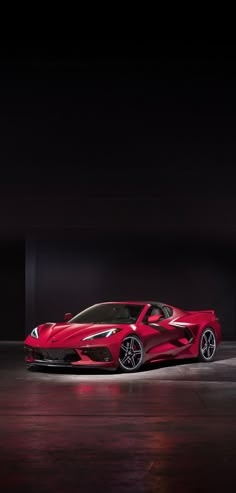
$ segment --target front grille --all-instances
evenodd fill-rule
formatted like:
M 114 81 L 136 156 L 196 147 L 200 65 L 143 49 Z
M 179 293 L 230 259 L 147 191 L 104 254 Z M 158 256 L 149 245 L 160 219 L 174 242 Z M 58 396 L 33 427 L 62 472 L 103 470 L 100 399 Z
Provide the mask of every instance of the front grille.
M 33 357 L 34 359 L 35 360 L 44 362 L 51 361 L 55 363 L 69 363 L 74 362 L 80 360 L 80 358 L 77 352 L 73 349 L 59 349 L 55 348 L 51 349 L 31 348 L 25 350 L 28 354 L 26 355 Z

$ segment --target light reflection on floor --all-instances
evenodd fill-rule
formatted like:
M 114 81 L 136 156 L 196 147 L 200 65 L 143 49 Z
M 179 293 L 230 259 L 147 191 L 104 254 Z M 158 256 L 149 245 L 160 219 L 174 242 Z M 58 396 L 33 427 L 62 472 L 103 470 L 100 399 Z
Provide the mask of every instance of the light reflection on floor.
M 222 344 L 215 362 L 210 364 L 201 364 L 194 362 L 164 363 L 147 366 L 137 373 L 132 375 L 83 369 L 79 372 L 47 371 L 26 371 L 22 361 L 22 347 L 0 345 L 0 442 L 2 474 L 0 479 L 1 491 L 30 493 L 36 489 L 38 493 L 69 490 L 84 492 L 170 493 L 175 492 L 235 492 L 236 477 L 235 458 L 236 428 L 236 343 Z

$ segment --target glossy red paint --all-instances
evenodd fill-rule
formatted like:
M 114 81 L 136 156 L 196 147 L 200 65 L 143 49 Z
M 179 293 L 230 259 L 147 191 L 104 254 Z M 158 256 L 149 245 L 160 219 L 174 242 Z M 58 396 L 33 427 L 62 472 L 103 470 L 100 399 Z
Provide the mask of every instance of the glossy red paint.
M 132 371 L 138 368 L 141 364 L 162 359 L 174 359 L 191 358 L 199 356 L 200 347 L 204 348 L 206 344 L 203 338 L 205 329 L 212 329 L 207 334 L 215 336 L 215 348 L 221 341 L 221 326 L 213 310 L 203 311 L 185 311 L 164 303 L 152 302 L 124 302 L 125 306 L 134 305 L 142 305 L 140 313 L 135 323 L 75 323 L 71 322 L 57 323 L 45 323 L 38 327 L 38 338 L 28 335 L 25 341 L 26 356 L 25 360 L 28 365 L 59 366 L 116 368 L 120 367 L 122 347 L 126 351 L 123 360 L 129 358 L 126 341 L 132 341 L 134 354 L 141 358 L 140 365 L 134 368 L 125 369 L 125 371 Z M 87 337 L 105 331 L 110 331 L 109 336 L 83 340 Z M 157 316 L 152 314 L 153 310 L 160 310 L 162 317 L 157 321 L 152 323 L 152 320 L 157 320 Z M 112 302 L 99 304 L 95 306 L 106 305 Z M 114 304 L 124 304 L 120 302 Z

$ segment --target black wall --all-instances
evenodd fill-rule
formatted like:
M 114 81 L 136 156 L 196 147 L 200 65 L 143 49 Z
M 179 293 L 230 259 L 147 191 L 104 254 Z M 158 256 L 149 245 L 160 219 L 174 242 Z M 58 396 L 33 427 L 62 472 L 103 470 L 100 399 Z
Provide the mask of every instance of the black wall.
M 109 300 L 160 300 L 187 309 L 215 309 L 222 322 L 224 339 L 232 339 L 236 337 L 235 324 L 235 298 L 236 290 L 233 267 L 234 263 L 233 253 L 228 245 L 210 241 L 200 242 L 193 238 L 168 236 L 157 233 L 113 232 L 98 232 L 98 230 L 81 230 L 76 232 L 70 229 L 66 231 L 52 235 L 39 234 L 37 238 L 28 238 L 26 253 L 26 319 L 27 333 L 33 326 L 45 321 L 62 321 L 64 312 L 69 311 L 75 313 L 93 303 Z
M 0 157 L 1 165 L 0 198 L 1 339 L 22 339 L 24 325 L 27 331 L 42 320 L 62 320 L 64 310 L 77 311 L 92 303 L 106 299 L 120 299 L 157 298 L 187 308 L 215 308 L 222 321 L 224 337 L 235 338 L 235 288 L 234 252 L 236 248 L 235 142 L 236 86 L 235 45 L 210 43 L 157 40 L 124 42 L 78 40 L 44 41 L 13 41 L 12 51 L 9 42 L 2 40 L 0 62 Z M 26 324 L 24 324 L 24 241 L 26 237 Z
M 1 313 L 0 336 L 0 340 L 21 340 L 24 338 L 25 328 L 25 296 L 24 292 L 25 282 L 25 241 L 15 240 L 13 241 L 1 241 L 0 248 L 0 287 Z

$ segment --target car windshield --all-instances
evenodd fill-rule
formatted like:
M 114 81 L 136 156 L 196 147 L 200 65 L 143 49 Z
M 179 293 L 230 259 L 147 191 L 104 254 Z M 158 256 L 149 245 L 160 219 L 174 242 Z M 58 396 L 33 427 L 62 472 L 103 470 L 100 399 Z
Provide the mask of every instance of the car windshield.
M 81 312 L 70 320 L 70 323 L 107 323 L 111 324 L 116 323 L 132 323 L 136 322 L 143 309 L 145 305 L 136 304 L 107 303 L 109 304 L 101 304 L 95 305 Z

